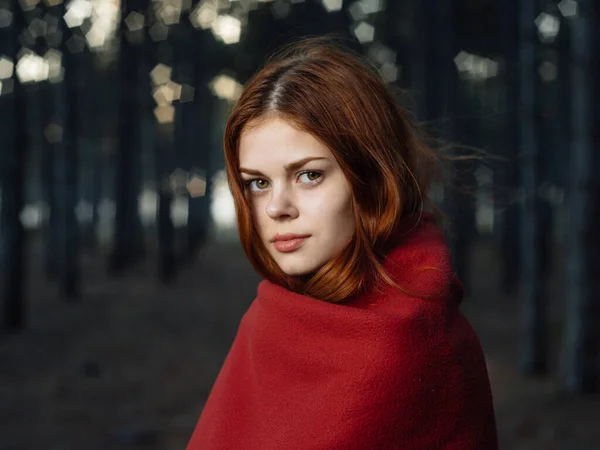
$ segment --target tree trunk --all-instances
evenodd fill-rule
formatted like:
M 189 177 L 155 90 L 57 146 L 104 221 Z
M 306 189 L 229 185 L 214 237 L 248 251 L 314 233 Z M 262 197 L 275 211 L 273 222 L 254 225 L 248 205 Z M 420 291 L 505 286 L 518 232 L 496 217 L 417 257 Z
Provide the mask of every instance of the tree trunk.
M 64 97 L 63 138 L 57 158 L 58 166 L 57 176 L 59 223 L 60 242 L 62 261 L 60 276 L 61 290 L 66 299 L 73 300 L 79 298 L 80 279 L 79 256 L 79 225 L 76 213 L 76 208 L 79 198 L 79 188 L 78 177 L 79 167 L 78 162 L 79 158 L 78 143 L 80 128 L 78 101 L 80 92 L 78 88 L 79 80 L 79 67 L 81 63 L 81 54 L 71 52 L 66 44 L 68 32 L 64 26 L 63 33 L 62 57 L 64 68 L 64 75 L 62 83 L 62 93 Z
M 521 221 L 521 250 L 522 278 L 521 292 L 522 322 L 522 339 L 519 368 L 522 373 L 530 375 L 546 373 L 547 369 L 547 302 L 543 272 L 543 249 L 540 244 L 540 234 L 542 226 L 540 219 L 541 202 L 538 197 L 538 189 L 542 178 L 538 136 L 540 126 L 539 99 L 538 51 L 539 43 L 535 22 L 539 13 L 538 0 L 522 0 L 519 5 L 519 43 L 520 47 L 519 60 L 519 125 L 520 149 L 522 156 L 520 163 L 523 194 Z
M 171 210 L 174 198 L 174 192 L 171 180 L 174 168 L 174 151 L 172 131 L 172 124 L 157 124 L 157 141 L 155 149 L 156 153 L 155 159 L 156 169 L 157 203 L 157 211 L 156 215 L 158 248 L 158 272 L 160 280 L 164 283 L 169 283 L 173 281 L 177 273 L 179 266 L 175 250 L 175 230 L 171 216 Z
M 9 331 L 18 331 L 24 328 L 26 324 L 25 285 L 26 263 L 26 239 L 25 232 L 20 216 L 25 200 L 25 182 L 27 154 L 29 149 L 27 104 L 25 88 L 20 82 L 18 77 L 14 76 L 14 89 L 12 95 L 0 100 L 12 110 L 12 122 L 10 127 L 13 131 L 10 144 L 6 146 L 7 151 L 1 154 L 3 161 L 0 165 L 2 185 L 2 192 L 1 227 L 4 238 L 4 261 L 1 265 L 3 278 L 1 282 L 4 311 L 4 326 Z M 10 3 L 13 14 L 13 20 L 7 32 L 10 36 L 11 48 L 10 54 L 15 63 L 20 46 L 18 37 L 25 24 L 22 10 L 18 0 L 14 0 Z
M 598 43 L 598 30 L 600 9 L 593 0 L 580 0 L 578 16 L 571 18 L 572 85 L 571 89 L 572 109 L 571 183 L 569 196 L 570 214 L 569 233 L 566 240 L 568 249 L 566 289 L 567 300 L 566 327 L 564 338 L 564 386 L 572 392 L 597 392 L 599 387 L 600 297 L 600 282 L 598 276 L 600 272 L 600 182 L 598 178 L 600 167 L 600 142 L 598 130 L 600 125 L 600 84 L 597 77 L 599 65 L 597 54 L 600 50 Z
M 198 146 L 190 153 L 190 166 L 192 170 L 192 175 L 204 180 L 206 184 L 203 195 L 192 194 L 189 199 L 188 222 L 188 259 L 193 259 L 207 240 L 211 220 L 210 211 L 211 180 L 214 169 L 211 159 L 212 145 L 212 137 L 211 130 L 213 110 L 213 96 L 201 82 L 196 91 L 197 97 L 194 101 L 197 114 L 198 126 L 195 130 Z
M 175 113 L 173 128 L 173 144 L 176 155 L 176 166 L 186 172 L 188 180 L 194 169 L 191 163 L 193 153 L 201 151 L 196 140 L 196 133 L 199 126 L 197 109 L 195 103 L 186 98 L 181 98 L 173 102 Z M 189 20 L 184 20 L 171 28 L 172 43 L 174 55 L 172 77 L 173 81 L 182 86 L 194 86 L 196 79 L 195 73 L 194 48 L 199 43 L 194 38 L 193 28 Z M 179 256 L 181 263 L 194 253 L 190 247 L 196 243 L 189 238 L 194 236 L 195 226 L 194 215 L 190 213 L 192 196 L 187 192 L 177 192 L 178 195 L 186 195 L 188 202 L 187 235 L 187 244 Z M 198 95 L 197 87 L 193 97 Z
M 136 37 L 129 32 L 125 21 L 132 11 L 144 13 L 143 2 L 132 0 L 123 0 L 122 7 L 121 43 L 119 63 L 121 73 L 120 100 L 119 113 L 120 117 L 115 180 L 115 223 L 113 248 L 109 262 L 109 272 L 115 274 L 123 271 L 129 266 L 140 256 L 142 240 L 138 208 L 138 200 L 140 171 L 139 167 L 140 127 L 139 100 L 138 92 L 140 59 L 140 46 L 135 42 Z
M 188 258 L 194 258 L 202 246 L 206 242 L 211 221 L 210 208 L 211 180 L 215 170 L 213 158 L 211 156 L 213 149 L 213 121 L 215 98 L 209 89 L 208 84 L 216 72 L 216 67 L 210 62 L 215 60 L 211 56 L 215 40 L 204 30 L 196 31 L 196 40 L 199 44 L 194 54 L 194 62 L 195 67 L 194 74 L 196 87 L 193 103 L 197 125 L 193 129 L 195 146 L 189 149 L 189 158 L 188 163 L 193 175 L 203 177 L 206 184 L 204 194 L 191 196 L 189 202 L 188 227 Z
M 500 221 L 499 233 L 501 265 L 500 288 L 505 295 L 516 295 L 518 289 L 520 270 L 519 248 L 520 236 L 519 219 L 521 213 L 517 197 L 520 181 L 518 166 L 519 128 L 518 108 L 519 102 L 519 62 L 518 15 L 518 2 L 513 0 L 501 3 L 502 30 L 501 38 L 504 43 L 504 52 L 506 60 L 505 83 L 505 106 L 504 113 L 505 119 L 501 138 L 503 147 L 502 155 L 504 159 L 495 164 L 494 181 L 495 210 L 503 212 L 497 215 Z
M 427 77 L 427 117 L 436 124 L 432 134 L 446 143 L 454 143 L 457 138 L 456 120 L 460 98 L 458 92 L 460 86 L 457 69 L 454 61 L 457 51 L 454 17 L 455 13 L 455 5 L 453 1 L 438 0 L 434 5 L 429 4 L 421 6 L 428 18 L 427 63 L 426 69 Z M 456 163 L 444 190 L 443 208 L 450 218 L 451 225 L 448 235 L 448 240 L 452 253 L 454 269 L 468 290 L 468 260 L 474 215 L 473 204 L 465 193 L 472 185 L 472 173 L 470 176 L 468 165 Z M 451 148 L 454 155 L 461 154 L 457 148 Z
M 55 168 L 56 159 L 62 139 L 59 129 L 58 110 L 56 106 L 59 88 L 56 84 L 47 82 L 41 87 L 42 103 L 42 131 L 43 135 L 41 149 L 42 149 L 41 162 L 43 194 L 48 213 L 44 225 L 44 243 L 45 247 L 44 264 L 45 277 L 49 280 L 56 279 L 60 271 L 59 250 L 58 246 L 59 240 L 57 199 Z
M 157 210 L 156 214 L 158 253 L 158 277 L 164 283 L 169 283 L 175 280 L 179 267 L 179 261 L 177 257 L 175 229 L 171 216 L 171 210 L 175 196 L 175 188 L 172 177 L 177 163 L 180 159 L 179 154 L 184 150 L 174 146 L 175 123 L 167 120 L 162 123 L 155 117 L 155 130 L 156 134 L 155 151 L 155 175 L 157 195 Z M 153 47 L 153 53 L 148 55 L 154 60 L 152 65 L 162 63 L 172 68 L 171 79 L 178 73 L 177 59 L 179 53 L 177 38 L 173 33 L 181 30 L 171 29 L 168 40 L 156 43 Z M 184 136 L 180 130 L 178 144 L 185 145 Z M 181 110 L 179 118 L 174 116 L 173 120 L 181 120 Z
M 86 218 L 82 232 L 82 243 L 88 251 L 95 252 L 98 248 L 97 230 L 98 222 L 98 210 L 102 194 L 102 168 L 101 145 L 102 141 L 101 124 L 102 111 L 100 99 L 100 95 L 106 95 L 102 85 L 105 74 L 95 65 L 95 58 L 93 54 L 86 54 L 86 72 L 87 84 L 96 88 L 86 90 L 87 104 L 82 105 L 85 119 L 82 127 L 86 140 L 82 150 L 85 152 L 83 156 L 84 164 L 84 178 L 82 198 L 89 203 L 91 210 L 90 217 Z

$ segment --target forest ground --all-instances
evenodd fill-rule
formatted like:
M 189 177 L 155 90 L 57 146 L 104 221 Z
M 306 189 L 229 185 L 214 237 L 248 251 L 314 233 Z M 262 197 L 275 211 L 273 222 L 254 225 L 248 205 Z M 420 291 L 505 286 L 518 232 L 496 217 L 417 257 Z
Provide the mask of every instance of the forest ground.
M 114 279 L 105 275 L 105 258 L 86 256 L 82 258 L 83 284 L 81 301 L 68 303 L 59 297 L 55 284 L 44 280 L 41 272 L 39 251 L 31 250 L 32 266 L 27 285 L 30 320 L 27 330 L 15 335 L 0 335 L 0 449 L 5 450 L 105 450 L 109 449 L 184 450 L 203 405 L 236 332 L 239 321 L 254 296 L 258 279 L 238 246 L 210 243 L 203 249 L 196 263 L 186 268 L 172 286 L 163 286 L 157 281 L 154 257 L 150 257 L 125 275 Z M 549 290 L 551 297 L 552 375 L 535 379 L 524 378 L 516 370 L 519 316 L 518 299 L 501 295 L 497 289 L 498 267 L 493 246 L 484 240 L 473 248 L 473 290 L 461 308 L 479 334 L 489 367 L 502 450 L 592 450 L 600 448 L 600 396 L 575 397 L 561 393 L 558 371 L 563 300 L 561 276 L 553 276 Z

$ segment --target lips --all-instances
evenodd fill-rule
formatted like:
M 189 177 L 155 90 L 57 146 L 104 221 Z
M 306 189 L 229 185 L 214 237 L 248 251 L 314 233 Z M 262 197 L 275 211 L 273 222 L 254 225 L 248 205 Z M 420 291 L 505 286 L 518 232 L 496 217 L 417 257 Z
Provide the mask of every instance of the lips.
M 298 249 L 303 246 L 305 242 L 309 235 L 298 235 L 289 234 L 285 235 L 276 235 L 273 240 L 274 246 L 279 252 L 287 253 L 292 252 Z

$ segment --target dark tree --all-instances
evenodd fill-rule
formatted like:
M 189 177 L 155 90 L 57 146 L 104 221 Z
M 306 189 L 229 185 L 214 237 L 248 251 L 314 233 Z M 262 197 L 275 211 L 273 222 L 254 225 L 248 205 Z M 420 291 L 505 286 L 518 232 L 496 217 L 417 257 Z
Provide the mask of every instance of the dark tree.
M 42 98 L 41 105 L 42 122 L 41 169 L 43 193 L 48 213 L 44 226 L 44 243 L 45 247 L 44 266 L 45 275 L 49 279 L 55 279 L 59 273 L 59 250 L 58 246 L 59 238 L 55 168 L 56 156 L 58 154 L 62 139 L 62 132 L 59 121 L 57 101 L 63 100 L 58 98 L 61 92 L 59 84 L 47 82 L 40 86 L 40 93 Z
M 191 259 L 195 257 L 207 238 L 210 221 L 210 202 L 211 188 L 210 183 L 214 169 L 211 158 L 212 146 L 212 130 L 215 99 L 208 86 L 211 79 L 216 73 L 216 68 L 211 63 L 214 59 L 214 54 L 217 46 L 214 39 L 206 30 L 196 30 L 193 42 L 197 43 L 192 53 L 194 55 L 192 77 L 195 88 L 193 101 L 189 108 L 191 113 L 184 125 L 192 135 L 189 141 L 191 145 L 187 149 L 187 167 L 192 176 L 203 178 L 206 183 L 204 195 L 190 195 L 188 214 L 187 256 Z
M 143 40 L 144 30 L 128 24 L 131 13 L 144 14 L 147 8 L 147 0 L 123 0 L 121 7 L 122 22 L 121 27 L 121 43 L 119 56 L 120 78 L 120 94 L 118 140 L 115 181 L 115 202 L 116 208 L 113 247 L 109 262 L 109 271 L 114 274 L 121 272 L 141 256 L 143 239 L 138 210 L 138 201 L 140 174 L 141 130 L 140 125 L 139 94 L 141 57 L 140 44 Z
M 102 179 L 103 168 L 102 159 L 102 144 L 103 140 L 101 116 L 105 113 L 102 108 L 101 96 L 106 95 L 106 71 L 99 67 L 97 58 L 91 52 L 87 52 L 83 55 L 85 59 L 85 77 L 79 77 L 85 80 L 82 98 L 86 100 L 84 104 L 80 104 L 83 115 L 82 133 L 86 138 L 86 145 L 82 146 L 83 158 L 85 166 L 82 197 L 91 204 L 91 216 L 82 230 L 82 242 L 87 250 L 96 251 L 98 247 L 97 232 L 96 234 L 99 218 L 99 207 L 102 197 L 102 190 L 103 186 Z
M 501 19 L 501 34 L 502 52 L 505 57 L 505 67 L 504 76 L 505 90 L 504 119 L 500 139 L 503 148 L 501 152 L 502 159 L 495 162 L 494 171 L 494 198 L 496 211 L 504 211 L 498 215 L 500 223 L 499 228 L 500 253 L 501 261 L 501 288 L 505 295 L 513 295 L 517 292 L 520 270 L 519 246 L 520 238 L 519 218 L 521 213 L 517 198 L 517 193 L 519 186 L 518 154 L 519 142 L 518 134 L 519 124 L 518 110 L 519 100 L 519 42 L 517 30 L 518 26 L 518 2 L 512 0 L 496 3 L 500 8 L 498 14 Z
M 523 337 L 520 348 L 519 367 L 523 374 L 541 374 L 547 371 L 547 303 L 543 265 L 544 254 L 540 239 L 542 231 L 541 211 L 542 205 L 540 201 L 538 191 L 542 179 L 540 149 L 538 132 L 540 128 L 538 59 L 539 43 L 535 21 L 540 11 L 538 0 L 521 0 L 519 4 L 519 104 L 519 138 L 521 178 L 523 195 L 521 217 L 521 247 L 522 291 L 521 304 L 523 317 L 522 326 Z
M 59 248 L 60 238 L 58 198 L 56 174 L 58 167 L 58 163 L 63 160 L 57 159 L 60 154 L 63 137 L 63 119 L 64 104 L 66 100 L 62 93 L 63 84 L 54 82 L 48 79 L 38 85 L 39 100 L 37 105 L 40 109 L 41 163 L 42 196 L 47 208 L 47 215 L 44 222 L 44 270 L 46 277 L 50 280 L 55 280 L 60 274 L 60 259 L 61 249 Z M 46 12 L 47 29 L 45 35 L 37 38 L 44 41 L 43 46 L 45 50 L 60 51 L 65 24 L 61 19 L 64 14 L 64 6 L 59 4 L 45 4 L 37 6 Z
M 202 38 L 206 35 L 195 30 L 190 21 L 183 17 L 180 23 L 170 29 L 173 31 L 173 51 L 174 55 L 172 79 L 183 87 L 181 98 L 174 103 L 175 113 L 174 133 L 173 140 L 179 162 L 178 167 L 184 169 L 189 179 L 193 177 L 206 177 L 207 169 L 205 157 L 209 149 L 203 145 L 208 117 L 204 117 L 202 108 L 208 106 L 203 103 L 208 87 L 203 75 L 211 70 L 210 56 L 206 50 L 206 41 Z M 198 197 L 186 190 L 185 194 L 188 199 L 187 241 L 182 255 L 182 259 L 190 259 L 195 256 L 206 237 L 206 222 L 202 216 L 201 202 L 205 197 Z
M 462 98 L 459 94 L 461 87 L 454 59 L 458 52 L 456 22 L 456 2 L 439 0 L 433 4 L 421 5 L 423 17 L 426 21 L 427 36 L 425 44 L 426 78 L 427 82 L 425 98 L 427 117 L 433 126 L 431 131 L 432 135 L 451 146 L 462 139 L 456 121 Z M 451 248 L 455 270 L 467 288 L 468 286 L 468 260 L 471 236 L 474 230 L 474 205 L 469 192 L 473 182 L 473 165 L 456 160 L 444 195 L 443 206 L 451 220 L 451 225 L 448 240 Z M 462 151 L 455 146 L 450 149 L 453 156 L 461 156 Z
M 599 387 L 600 303 L 600 235 L 600 182 L 598 175 L 600 168 L 600 83 L 598 79 L 600 63 L 597 56 L 600 50 L 599 27 L 600 7 L 592 0 L 583 0 L 578 3 L 579 9 L 578 15 L 572 18 L 571 38 L 572 78 L 571 96 L 572 100 L 572 139 L 571 152 L 572 158 L 569 200 L 570 212 L 570 225 L 568 229 L 567 242 L 568 251 L 566 291 L 567 300 L 566 325 L 564 344 L 564 384 L 568 390 L 576 392 L 597 392 Z
M 558 154 L 564 156 L 556 170 L 560 177 L 560 185 L 565 188 L 565 192 L 568 194 L 566 187 L 569 183 L 569 172 L 563 169 L 568 166 L 571 153 L 569 150 L 571 145 L 572 139 L 573 118 L 572 113 L 572 95 L 571 88 L 572 84 L 571 75 L 572 70 L 571 45 L 570 17 L 560 17 L 561 19 L 559 32 L 556 45 L 558 73 L 557 86 L 558 93 L 557 104 L 557 114 L 555 114 L 555 120 L 553 132 L 557 142 L 558 150 Z M 559 11 L 555 11 L 556 15 L 560 16 Z
M 411 2 L 410 18 L 412 23 L 410 35 L 409 48 L 410 58 L 409 73 L 408 77 L 413 98 L 415 103 L 414 108 L 414 113 L 421 122 L 429 118 L 429 104 L 427 94 L 427 57 L 426 59 L 427 49 L 431 37 L 428 32 L 429 28 L 429 23 L 424 2 Z
M 179 262 L 177 258 L 175 228 L 171 216 L 171 209 L 174 201 L 177 187 L 174 175 L 179 156 L 183 150 L 174 145 L 175 132 L 175 124 L 172 120 L 179 120 L 175 117 L 170 118 L 159 115 L 155 116 L 156 138 L 154 145 L 155 159 L 155 174 L 157 194 L 157 210 L 156 217 L 158 252 L 158 274 L 161 281 L 166 284 L 175 280 L 179 267 Z M 176 59 L 180 53 L 177 48 L 179 27 L 173 25 L 169 30 L 169 34 L 167 40 L 161 40 L 152 46 L 152 50 L 148 55 L 151 61 L 150 67 L 160 64 L 171 68 L 171 81 L 178 71 Z M 179 145 L 185 145 L 185 135 L 180 132 L 183 130 L 178 130 Z M 163 108 L 167 108 L 171 105 L 163 105 Z M 157 16 L 155 21 L 162 21 Z
M 79 225 L 76 213 L 76 207 L 79 199 L 78 166 L 79 157 L 78 142 L 80 127 L 80 122 L 79 118 L 81 113 L 78 103 L 80 92 L 78 88 L 79 81 L 78 77 L 81 63 L 81 54 L 84 50 L 83 36 L 78 35 L 78 30 L 69 30 L 61 19 L 63 26 L 63 43 L 61 47 L 64 72 L 61 92 L 64 97 L 64 108 L 62 120 L 63 128 L 62 144 L 57 147 L 55 180 L 57 189 L 57 197 L 56 201 L 58 228 L 60 263 L 60 285 L 63 295 L 68 299 L 76 299 L 79 295 L 80 276 L 79 259 Z
M 158 132 L 158 141 L 156 147 L 156 171 L 158 200 L 157 209 L 157 231 L 159 255 L 158 256 L 158 269 L 160 280 L 166 283 L 173 281 L 177 273 L 178 267 L 178 263 L 175 251 L 175 230 L 173 222 L 171 218 L 171 208 L 174 198 L 174 191 L 172 187 L 170 176 L 173 172 L 168 170 L 173 167 L 171 150 L 173 149 L 172 138 L 167 125 L 160 124 Z
M 2 288 L 4 325 L 8 331 L 18 331 L 26 325 L 25 282 L 26 270 L 26 235 L 20 216 L 25 200 L 25 178 L 26 160 L 29 148 L 27 104 L 25 88 L 15 74 L 13 78 L 13 93 L 5 98 L 0 98 L 0 108 L 8 108 L 13 112 L 4 116 L 10 121 L 10 138 L 0 155 L 1 161 L 0 167 L 2 186 L 1 230 L 3 235 L 4 259 L 0 265 L 2 276 L 0 283 Z M 13 15 L 13 21 L 5 32 L 8 44 L 7 49 L 12 60 L 16 62 L 20 46 L 18 37 L 25 24 L 24 15 L 18 0 L 12 0 L 10 4 Z

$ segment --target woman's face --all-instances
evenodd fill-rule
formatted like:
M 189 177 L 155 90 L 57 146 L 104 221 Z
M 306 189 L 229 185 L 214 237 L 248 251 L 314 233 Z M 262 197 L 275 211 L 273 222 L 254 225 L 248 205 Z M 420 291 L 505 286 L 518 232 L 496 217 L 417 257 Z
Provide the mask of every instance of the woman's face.
M 282 270 L 288 275 L 297 276 L 313 273 L 334 257 L 350 240 L 354 234 L 355 224 L 352 205 L 351 189 L 340 167 L 328 148 L 307 132 L 300 131 L 280 118 L 270 118 L 244 130 L 240 143 L 240 173 L 246 187 L 246 194 L 251 206 L 255 226 L 265 247 Z

